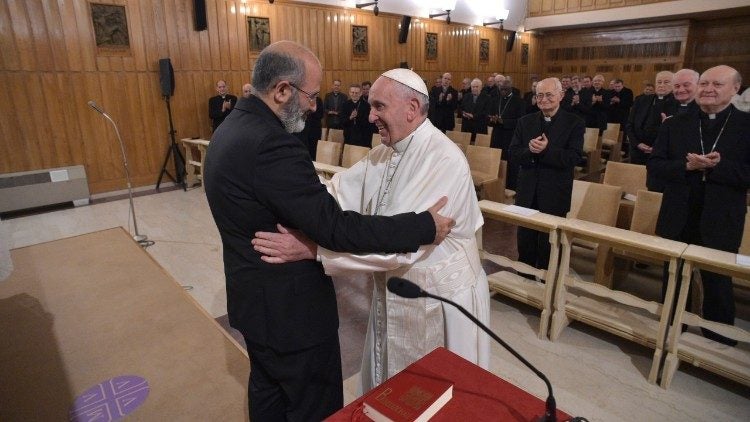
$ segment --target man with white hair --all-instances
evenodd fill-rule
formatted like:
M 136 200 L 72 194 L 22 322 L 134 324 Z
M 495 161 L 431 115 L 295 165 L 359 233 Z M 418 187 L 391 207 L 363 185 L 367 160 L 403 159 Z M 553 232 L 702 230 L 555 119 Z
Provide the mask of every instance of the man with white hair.
M 456 309 L 430 298 L 405 299 L 386 291 L 386 281 L 393 276 L 409 279 L 430 293 L 445 297 L 463 306 L 485 324 L 489 322 L 489 300 L 487 280 L 481 265 L 475 234 L 483 224 L 468 164 L 461 150 L 426 119 L 428 104 L 427 87 L 415 72 L 405 69 L 393 69 L 382 74 L 371 87 L 369 101 L 371 106 L 370 121 L 377 125 L 383 142 L 367 156 L 348 170 L 335 174 L 331 182 L 331 189 L 342 208 L 372 215 L 390 215 L 408 210 L 423 210 L 435 195 L 449 197 L 445 212 L 456 218 L 456 223 L 446 241 L 438 246 L 421 248 L 415 253 L 395 255 L 349 255 L 318 248 L 316 253 L 328 275 L 345 276 L 354 272 L 367 273 L 375 281 L 361 376 L 364 392 L 381 383 L 438 346 L 444 347 L 487 369 L 489 356 L 489 341 L 486 335 Z M 270 262 L 285 262 L 285 258 L 299 256 L 293 247 L 285 250 L 281 245 L 293 242 L 294 236 L 271 233 L 258 233 L 254 243 Z M 302 250 L 305 241 L 295 245 Z
M 516 205 L 534 209 L 553 215 L 564 216 L 569 211 L 573 184 L 574 168 L 581 159 L 585 126 L 583 120 L 575 114 L 563 110 L 560 105 L 563 95 L 561 82 L 556 78 L 547 78 L 537 84 L 536 98 L 539 112 L 524 116 L 518 120 L 510 147 L 513 160 L 520 166 L 517 184 Z M 517 231 L 517 240 L 519 260 L 535 268 L 548 268 L 550 246 L 547 234 L 520 227 Z
M 672 92 L 674 97 L 678 104 L 676 114 L 691 113 L 698 113 L 698 106 L 695 101 L 696 94 L 700 77 L 699 73 L 694 70 L 685 68 L 677 71 L 672 78 Z M 667 113 L 665 117 L 670 116 Z
M 655 78 L 655 94 L 639 96 L 634 103 L 625 128 L 630 146 L 629 154 L 631 163 L 645 165 L 650 154 L 660 126 L 663 120 L 662 115 L 671 115 L 676 112 L 676 101 L 672 95 L 673 75 L 671 71 L 660 71 Z M 660 189 L 650 189 L 660 191 Z
M 741 242 L 746 214 L 746 198 L 750 182 L 750 114 L 737 110 L 730 102 L 741 86 L 741 76 L 735 69 L 723 65 L 708 69 L 700 76 L 696 99 L 700 110 L 697 114 L 684 113 L 665 120 L 661 127 L 648 164 L 648 171 L 664 181 L 664 192 L 655 232 L 662 237 L 737 254 Z M 703 293 L 702 315 L 704 319 L 733 325 L 735 316 L 732 277 L 701 270 Z M 726 344 L 735 345 L 735 341 L 704 328 L 704 337 Z

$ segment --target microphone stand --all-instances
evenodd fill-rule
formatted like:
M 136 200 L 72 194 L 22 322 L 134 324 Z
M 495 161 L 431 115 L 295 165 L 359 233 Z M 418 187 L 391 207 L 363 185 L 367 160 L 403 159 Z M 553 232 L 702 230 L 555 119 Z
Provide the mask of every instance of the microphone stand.
M 131 181 L 129 171 L 129 169 L 125 147 L 117 126 L 113 119 L 105 112 L 100 108 L 97 105 L 94 101 L 89 101 L 88 105 L 101 114 L 111 123 L 113 127 L 120 144 L 127 184 L 129 200 L 130 211 L 132 214 L 135 233 L 133 239 L 141 246 L 145 248 L 154 244 L 154 241 L 148 240 L 147 236 L 139 233 L 134 206 Z
M 442 297 L 431 294 L 421 289 L 420 296 L 432 298 L 452 305 L 460 311 L 508 351 L 536 374 L 545 382 L 548 392 L 548 397 L 546 401 L 546 411 L 544 417 L 541 421 L 548 422 L 556 422 L 556 402 L 553 395 L 551 383 L 545 375 L 537 369 L 521 355 L 499 337 L 464 308 L 454 302 Z

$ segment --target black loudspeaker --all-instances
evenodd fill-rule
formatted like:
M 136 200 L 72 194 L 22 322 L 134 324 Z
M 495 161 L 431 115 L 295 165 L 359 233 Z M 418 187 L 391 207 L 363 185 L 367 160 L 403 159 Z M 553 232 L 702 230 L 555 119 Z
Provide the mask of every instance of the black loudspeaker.
M 507 41 L 506 48 L 506 52 L 511 52 L 513 48 L 514 43 L 516 36 L 516 31 L 510 31 L 509 37 Z
M 404 15 L 401 21 L 401 25 L 399 33 L 399 37 L 398 42 L 401 44 L 406 43 L 409 31 L 410 21 L 411 23 L 411 17 L 409 16 Z
M 159 60 L 160 83 L 162 95 L 166 97 L 171 97 L 174 93 L 174 71 L 169 58 Z
M 400 62 L 399 68 L 405 69 L 409 69 L 408 62 Z
M 202 31 L 207 29 L 206 3 L 205 0 L 194 0 L 194 25 L 196 31 Z

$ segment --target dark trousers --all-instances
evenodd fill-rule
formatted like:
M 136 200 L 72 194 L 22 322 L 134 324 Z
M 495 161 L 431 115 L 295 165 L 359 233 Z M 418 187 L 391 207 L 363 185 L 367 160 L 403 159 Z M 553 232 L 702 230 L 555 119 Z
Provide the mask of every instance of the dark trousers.
M 735 304 L 733 290 L 733 285 L 731 277 L 707 271 L 700 270 L 703 292 L 702 314 L 705 320 L 714 321 L 734 325 L 735 313 Z M 678 240 L 686 243 L 711 247 L 711 245 L 705 245 L 701 238 L 699 226 L 700 209 L 692 209 L 687 223 Z M 704 337 L 729 345 L 736 345 L 737 342 L 706 329 L 702 329 Z M 668 264 L 665 264 L 663 274 L 662 303 L 665 299 L 668 277 Z M 678 266 L 675 302 L 679 293 L 682 269 L 682 265 Z M 690 300 L 688 300 L 687 309 L 690 310 Z
M 309 349 L 287 353 L 279 353 L 267 347 L 255 345 L 245 336 L 251 364 L 248 393 L 250 421 L 321 421 L 343 407 L 343 384 L 339 340 L 337 334 L 326 341 Z
M 517 245 L 519 256 L 519 261 L 539 269 L 547 269 L 549 262 L 550 249 L 549 238 L 549 233 L 542 232 L 518 226 L 517 231 Z

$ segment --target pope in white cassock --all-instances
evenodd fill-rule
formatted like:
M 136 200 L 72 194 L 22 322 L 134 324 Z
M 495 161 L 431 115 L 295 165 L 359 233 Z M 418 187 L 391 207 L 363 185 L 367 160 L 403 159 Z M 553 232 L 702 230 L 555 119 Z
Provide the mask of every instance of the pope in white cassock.
M 328 188 L 343 209 L 370 215 L 392 215 L 404 212 L 420 212 L 428 209 L 441 195 L 449 198 L 443 214 L 455 218 L 456 226 L 440 245 L 423 246 L 416 253 L 385 255 L 357 255 L 334 252 L 318 247 L 317 252 L 327 274 L 339 278 L 363 273 L 374 278 L 374 289 L 361 373 L 363 391 L 368 391 L 440 345 L 485 368 L 489 367 L 489 337 L 457 310 L 451 306 L 430 298 L 408 299 L 399 297 L 387 291 L 386 282 L 392 275 L 408 279 L 430 293 L 447 298 L 463 306 L 485 324 L 489 326 L 489 295 L 486 275 L 482 269 L 475 234 L 483 224 L 468 164 L 462 151 L 427 119 L 428 103 L 428 89 L 416 73 L 406 69 L 395 69 L 383 73 L 372 86 L 369 95 L 371 110 L 369 120 L 378 127 L 383 142 L 351 168 L 333 176 Z M 270 257 L 285 255 L 282 251 L 270 252 L 256 248 Z

